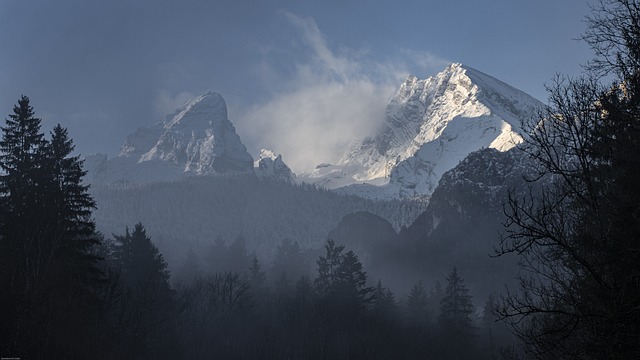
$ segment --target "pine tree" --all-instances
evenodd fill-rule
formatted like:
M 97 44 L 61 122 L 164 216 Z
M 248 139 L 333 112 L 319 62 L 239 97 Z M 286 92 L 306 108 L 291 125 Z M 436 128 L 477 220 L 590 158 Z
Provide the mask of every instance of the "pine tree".
M 42 207 L 46 193 L 47 180 L 44 167 L 46 141 L 40 129 L 41 120 L 37 118 L 27 96 L 22 96 L 2 130 L 2 138 L 0 142 L 0 210 L 0 235 L 2 239 L 0 251 L 2 270 L 3 289 L 8 290 L 9 297 L 18 299 L 26 295 L 22 292 L 39 289 L 54 246 L 40 235 L 48 226 L 48 219 Z
M 127 228 L 124 235 L 114 235 L 117 247 L 115 254 L 115 261 L 121 268 L 121 276 L 125 294 L 120 303 L 120 317 L 122 324 L 122 340 L 128 356 L 135 358 L 145 357 L 150 358 L 168 357 L 175 348 L 173 332 L 175 331 L 175 308 L 173 300 L 173 293 L 169 284 L 170 273 L 167 269 L 167 264 L 162 255 L 146 233 L 146 229 L 141 223 L 137 223 L 131 233 Z
M 473 311 L 473 307 L 470 296 L 462 278 L 458 274 L 455 266 L 452 271 L 447 277 L 447 286 L 445 290 L 444 296 L 441 301 L 441 308 L 438 320 L 439 335 L 441 338 L 440 346 L 443 352 L 443 358 L 470 359 L 478 358 L 472 345 L 474 345 L 474 330 L 471 317 Z
M 315 281 L 315 286 L 319 294 L 325 298 L 343 304 L 347 307 L 361 308 L 369 300 L 373 289 L 366 286 L 367 277 L 362 265 L 353 251 L 349 251 L 343 255 L 344 246 L 339 246 L 330 238 L 325 245 L 326 256 L 320 256 L 318 260 L 318 275 Z
M 41 334 L 30 337 L 28 328 L 39 319 L 47 325 L 51 322 L 43 319 L 45 310 L 37 300 L 45 295 L 48 284 L 46 271 L 54 249 L 51 243 L 42 238 L 41 233 L 48 223 L 39 214 L 45 193 L 41 185 L 44 181 L 42 166 L 46 141 L 40 130 L 40 119 L 36 117 L 28 97 L 22 96 L 2 130 L 3 137 L 0 141 L 0 164 L 2 171 L 0 175 L 0 271 L 1 287 L 5 295 L 1 297 L 0 346 L 8 352 L 30 355 L 25 347 L 36 346 L 33 338 Z
M 59 238 L 61 262 L 66 266 L 66 276 L 75 277 L 80 281 L 92 284 L 101 274 L 96 265 L 99 258 L 91 254 L 92 248 L 100 243 L 99 239 L 95 232 L 95 224 L 91 216 L 92 211 L 96 206 L 95 202 L 89 193 L 89 186 L 83 184 L 82 180 L 86 173 L 82 168 L 83 161 L 77 156 L 70 156 L 74 150 L 72 140 L 68 138 L 68 132 L 58 124 L 51 133 L 51 141 L 48 145 L 46 151 L 47 158 L 46 169 L 51 175 L 53 183 L 50 187 L 48 201 L 53 207 L 50 211 L 58 217 L 54 220 L 57 225 L 56 234 Z
M 168 266 L 163 256 L 147 234 L 145 229 L 142 223 L 137 223 L 131 233 L 126 229 L 125 235 L 114 235 L 118 248 L 116 255 L 117 262 L 121 266 L 123 280 L 126 286 L 132 286 L 148 284 L 154 284 L 164 288 L 169 289 L 169 276 Z
M 338 281 L 338 270 L 343 260 L 343 256 L 342 251 L 344 250 L 344 246 L 338 246 L 333 239 L 328 239 L 325 245 L 326 256 L 320 256 L 317 261 L 318 267 L 317 271 L 318 275 L 314 281 L 315 286 L 319 294 L 325 296 L 330 294 L 334 289 Z
M 0 284 L 8 296 L 0 308 L 10 309 L 11 313 L 3 313 L 0 322 L 10 330 L 3 329 L 0 338 L 8 339 L 8 346 L 0 346 L 33 358 L 45 353 L 51 356 L 76 357 L 91 350 L 89 345 L 95 319 L 99 317 L 95 293 L 102 282 L 97 265 L 98 257 L 91 255 L 92 246 L 99 243 L 91 216 L 95 204 L 82 180 L 85 173 L 78 157 L 71 156 L 74 147 L 65 129 L 58 125 L 53 129 L 51 142 L 46 140 L 40 130 L 40 119 L 36 117 L 27 97 L 23 95 L 2 130 L 3 137 L 0 141 L 0 242 Z
M 339 291 L 346 297 L 357 301 L 361 303 L 368 301 L 373 290 L 366 286 L 367 276 L 362 265 L 353 251 L 348 251 L 344 256 L 337 272 L 338 276 Z
M 36 117 L 33 108 L 29 103 L 29 98 L 23 95 L 14 108 L 13 112 L 6 121 L 6 126 L 1 127 L 3 136 L 0 142 L 0 165 L 4 173 L 0 178 L 1 182 L 0 192 L 10 197 L 11 202 L 4 205 L 16 207 L 9 209 L 20 215 L 20 209 L 18 205 L 28 205 L 27 197 L 31 196 L 30 191 L 34 185 L 41 184 L 43 174 L 38 172 L 43 168 L 44 148 L 47 143 L 41 130 L 41 119 Z
M 46 192 L 42 206 L 43 218 L 47 219 L 48 227 L 45 231 L 47 239 L 54 247 L 52 262 L 48 272 L 51 286 L 51 311 L 59 313 L 62 319 L 56 320 L 59 328 L 60 343 L 66 338 L 75 337 L 70 346 L 77 349 L 86 346 L 82 351 L 89 353 L 93 351 L 92 343 L 95 339 L 82 343 L 82 339 L 91 334 L 90 319 L 102 318 L 102 304 L 98 303 L 96 296 L 105 284 L 104 275 L 98 266 L 100 258 L 94 254 L 94 250 L 101 240 L 95 231 L 95 224 L 91 216 L 95 203 L 89 192 L 89 186 L 82 184 L 82 180 L 86 173 L 82 168 L 83 163 L 78 156 L 72 156 L 75 147 L 66 130 L 58 124 L 51 133 L 51 141 L 45 144 L 45 157 L 43 168 L 48 176 L 43 186 Z
M 459 276 L 455 267 L 447 278 L 448 282 L 444 297 L 441 301 L 441 310 L 438 320 L 441 328 L 456 335 L 468 337 L 473 333 L 473 326 L 471 316 L 473 312 L 473 308 L 472 299 L 467 288 L 464 284 L 464 280 Z

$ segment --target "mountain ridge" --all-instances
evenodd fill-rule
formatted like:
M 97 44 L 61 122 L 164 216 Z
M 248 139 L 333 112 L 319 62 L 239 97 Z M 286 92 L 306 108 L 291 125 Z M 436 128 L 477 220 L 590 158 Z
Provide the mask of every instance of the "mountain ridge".
M 520 133 L 520 122 L 543 106 L 539 101 L 501 81 L 465 65 L 454 63 L 435 76 L 420 81 L 416 76 L 409 75 L 389 102 L 386 111 L 386 121 L 374 136 L 360 140 L 350 147 L 337 164 L 326 164 L 298 177 L 306 181 L 344 192 L 372 198 L 406 198 L 430 196 L 443 173 L 452 168 L 468 154 L 485 146 L 506 151 L 522 140 Z
M 544 106 L 539 101 L 505 83 L 466 65 L 453 63 L 436 75 L 422 80 L 412 74 L 408 76 L 387 104 L 385 122 L 374 135 L 354 142 L 336 164 L 321 163 L 311 172 L 295 175 L 282 160 L 282 156 L 263 149 L 255 162 L 227 117 L 227 105 L 221 94 L 210 91 L 190 100 L 160 122 L 137 130 L 127 137 L 118 156 L 111 159 L 99 155 L 87 158 L 86 164 L 90 174 L 88 181 L 94 183 L 142 183 L 178 180 L 189 176 L 243 173 L 270 177 L 288 182 L 305 182 L 343 193 L 374 199 L 406 199 L 430 197 L 443 174 L 455 166 L 473 151 L 491 147 L 504 152 L 522 141 L 520 122 L 535 113 L 536 109 Z

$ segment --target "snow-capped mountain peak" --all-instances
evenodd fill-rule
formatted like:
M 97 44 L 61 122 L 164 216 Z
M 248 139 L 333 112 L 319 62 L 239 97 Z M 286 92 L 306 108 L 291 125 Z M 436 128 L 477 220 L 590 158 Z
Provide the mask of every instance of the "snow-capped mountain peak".
M 504 152 L 520 141 L 520 120 L 533 115 L 542 104 L 530 96 L 492 77 L 465 65 L 456 63 L 451 65 L 435 76 L 422 80 L 410 74 L 387 105 L 385 122 L 375 135 L 356 142 L 335 165 L 321 167 L 304 176 L 306 181 L 318 183 L 330 188 L 348 187 L 342 190 L 370 197 L 409 197 L 430 195 L 444 172 L 452 168 L 471 152 L 488 146 Z
M 184 171 L 201 175 L 229 171 L 250 171 L 253 160 L 242 143 L 233 126 L 227 117 L 227 109 L 225 101 L 219 93 L 208 92 L 189 101 L 173 114 L 168 116 L 162 124 L 163 132 L 156 144 L 148 151 L 142 155 L 138 161 L 142 162 L 157 159 L 174 163 L 179 166 L 184 166 Z
M 397 92 L 387 104 L 385 121 L 373 136 L 355 141 L 336 164 L 319 164 L 312 172 L 299 175 L 298 180 L 317 184 L 328 188 L 372 198 L 406 198 L 430 196 L 444 172 L 454 167 L 470 153 L 483 148 L 494 148 L 500 151 L 506 151 L 522 140 L 520 126 L 522 120 L 534 115 L 536 109 L 544 106 L 532 97 L 482 72 L 461 64 L 452 64 L 435 76 L 423 79 L 410 75 L 401 83 Z M 94 182 L 150 182 L 179 179 L 185 176 L 230 173 L 254 173 L 262 177 L 270 177 L 293 182 L 295 177 L 280 155 L 264 149 L 255 164 L 227 116 L 227 106 L 221 94 L 208 92 L 189 101 L 162 121 L 141 129 L 128 136 L 118 157 L 108 160 L 102 157 L 91 159 Z
M 253 171 L 253 159 L 237 134 L 233 125 L 228 119 L 226 102 L 220 94 L 210 91 L 188 101 L 181 107 L 162 121 L 148 127 L 141 128 L 127 137 L 118 157 L 108 160 L 105 166 L 100 166 L 100 173 L 94 175 L 95 181 L 108 183 L 120 181 L 133 182 L 148 182 L 172 180 L 191 175 L 204 175 L 226 173 L 244 173 Z
M 187 126 L 202 127 L 198 122 L 206 121 L 210 125 L 214 122 L 224 122 L 227 118 L 227 110 L 226 103 L 222 96 L 218 93 L 209 91 L 186 102 L 181 108 L 177 109 L 175 113 L 167 116 L 164 122 L 164 128 L 169 129 L 178 126 L 189 127 Z

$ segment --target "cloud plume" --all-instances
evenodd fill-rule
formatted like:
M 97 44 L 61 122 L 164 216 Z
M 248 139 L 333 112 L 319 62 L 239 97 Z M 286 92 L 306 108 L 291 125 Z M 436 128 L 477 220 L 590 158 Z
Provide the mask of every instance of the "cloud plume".
M 276 89 L 267 100 L 240 112 L 236 125 L 251 151 L 256 152 L 259 147 L 266 147 L 283 154 L 284 159 L 296 173 L 310 170 L 316 165 L 323 162 L 336 162 L 354 140 L 369 136 L 380 127 L 384 120 L 386 104 L 408 72 L 405 58 L 422 68 L 446 63 L 431 55 L 413 53 L 408 57 L 401 53 L 396 61 L 385 63 L 368 61 L 366 49 L 345 49 L 333 50 L 313 19 L 301 17 L 287 12 L 281 12 L 298 34 L 296 47 L 291 50 L 291 62 L 286 64 L 275 64 L 269 61 L 269 54 L 274 48 L 265 49 L 265 58 L 259 70 Z M 424 64 L 414 62 L 418 56 Z M 287 72 L 282 68 L 293 69 Z

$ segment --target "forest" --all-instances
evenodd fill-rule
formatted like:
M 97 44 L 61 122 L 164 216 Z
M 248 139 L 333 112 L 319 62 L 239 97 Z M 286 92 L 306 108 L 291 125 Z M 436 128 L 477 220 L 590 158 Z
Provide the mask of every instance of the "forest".
M 640 153 L 640 4 L 633 0 L 602 0 L 594 5 L 582 38 L 596 53 L 580 78 L 557 77 L 549 87 L 548 107 L 522 124 L 528 133 L 515 151 L 531 163 L 521 188 L 508 191 L 501 203 L 506 221 L 490 258 L 517 256 L 520 268 L 518 282 L 501 293 L 473 300 L 460 264 L 441 269 L 447 276 L 431 275 L 430 282 L 412 281 L 407 291 L 393 292 L 393 285 L 372 276 L 354 249 L 329 237 L 312 257 L 293 239 L 270 239 L 275 246 L 271 261 L 261 261 L 242 241 L 219 238 L 210 247 L 190 249 L 173 272 L 140 219 L 130 219 L 134 225 L 110 236 L 98 232 L 93 217 L 96 203 L 83 179 L 86 173 L 67 130 L 59 124 L 47 135 L 28 97 L 23 95 L 5 120 L 0 145 L 0 354 L 4 358 L 41 359 L 459 359 L 527 358 L 538 359 L 631 359 L 640 357 Z M 414 248 L 405 248 L 406 253 L 423 254 Z

